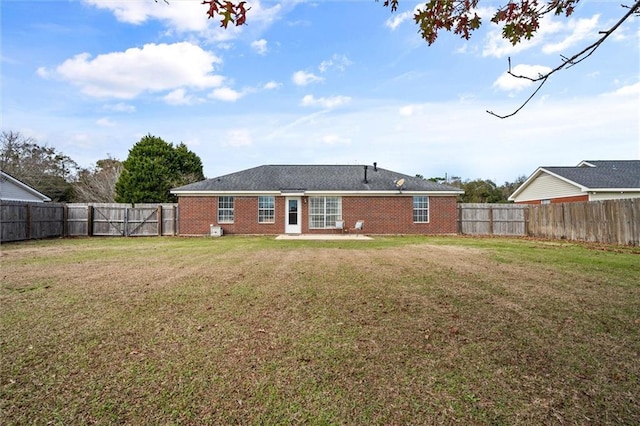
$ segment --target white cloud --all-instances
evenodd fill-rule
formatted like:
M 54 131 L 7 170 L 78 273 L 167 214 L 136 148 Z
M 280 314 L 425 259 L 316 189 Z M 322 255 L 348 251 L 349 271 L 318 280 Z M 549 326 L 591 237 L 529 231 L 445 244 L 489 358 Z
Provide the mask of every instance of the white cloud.
M 330 135 L 325 135 L 321 137 L 322 144 L 323 143 L 327 145 L 349 145 L 351 144 L 351 140 L 350 138 L 346 138 L 335 134 L 328 134 Z
M 128 113 L 132 113 L 136 111 L 136 107 L 132 105 L 124 103 L 116 103 L 118 104 L 106 105 L 105 105 L 103 109 L 108 111 L 119 112 Z
M 281 84 L 274 81 L 270 81 L 264 85 L 263 88 L 266 90 L 272 90 L 277 89 L 281 87 Z
M 106 117 L 105 117 L 98 119 L 96 122 L 97 125 L 105 127 L 113 127 L 117 124 L 114 122 Z
M 252 145 L 252 139 L 250 134 L 247 129 L 232 129 L 227 132 L 226 140 L 223 144 L 224 146 L 233 147 L 244 147 Z
M 341 55 L 335 54 L 328 60 L 322 61 L 319 67 L 320 72 L 324 73 L 329 70 L 334 69 L 341 71 L 345 71 L 347 67 L 353 64 L 346 55 Z
M 525 78 L 517 78 L 505 72 L 493 83 L 493 87 L 500 90 L 516 92 L 531 86 L 533 82 Z M 527 65 L 521 64 L 512 68 L 512 74 L 524 76 L 531 78 L 537 78 L 540 74 L 544 74 L 550 72 L 551 68 L 539 65 Z
M 338 96 L 326 98 L 322 97 L 320 98 L 316 98 L 312 95 L 307 95 L 302 98 L 301 105 L 306 106 L 319 106 L 325 108 L 332 108 L 348 103 L 351 99 L 350 97 L 342 96 Z
M 167 29 L 167 33 L 194 33 L 211 42 L 222 42 L 233 39 L 243 32 L 245 27 L 237 27 L 230 24 L 227 29 L 221 28 L 219 16 L 208 20 L 207 5 L 203 5 L 201 1 L 173 1 L 169 0 L 168 4 L 161 0 L 155 2 L 145 1 L 117 0 L 81 0 L 87 4 L 112 12 L 118 21 L 134 25 L 140 25 L 151 20 L 156 20 L 162 23 Z M 251 28 L 259 32 L 273 24 L 287 10 L 295 5 L 288 5 L 276 4 L 271 7 L 264 7 L 259 0 L 253 0 L 247 16 L 251 23 Z
M 234 102 L 241 98 L 245 94 L 234 90 L 230 88 L 222 87 L 224 88 L 219 88 L 210 93 L 209 96 L 211 98 L 223 101 Z
M 565 38 L 557 42 L 545 44 L 542 48 L 543 53 L 549 54 L 565 52 L 568 49 L 584 41 L 598 37 L 599 15 L 595 15 L 588 19 L 577 19 L 568 21 L 566 26 L 564 29 L 570 32 Z
M 524 39 L 515 46 L 501 36 L 501 27 L 495 24 L 490 24 L 490 30 L 485 39 L 485 43 L 482 50 L 482 57 L 503 57 L 527 50 L 539 46 L 544 54 L 571 53 L 566 51 L 583 42 L 593 40 L 599 36 L 598 31 L 600 14 L 596 14 L 589 18 L 557 18 L 551 15 L 546 15 L 540 22 L 540 26 L 532 38 L 528 40 Z
M 223 76 L 212 74 L 215 63 L 221 62 L 220 58 L 196 45 L 186 42 L 171 44 L 147 44 L 140 48 L 130 48 L 123 52 L 103 54 L 93 58 L 86 52 L 65 61 L 54 70 L 56 75 L 81 87 L 82 92 L 90 96 L 126 99 L 132 99 L 144 92 L 157 92 L 175 89 L 181 87 L 207 88 L 216 87 L 223 83 Z
M 419 105 L 415 105 L 411 104 L 412 105 L 407 105 L 402 107 L 399 109 L 399 113 L 401 116 L 405 116 L 407 117 L 412 116 L 419 112 L 421 108 Z
M 396 14 L 395 14 L 386 20 L 385 25 L 389 29 L 394 30 L 398 27 L 405 22 L 410 20 L 413 18 L 414 12 L 412 11 L 408 11 Z
M 636 96 L 636 98 L 640 97 L 640 82 L 634 84 L 621 87 L 614 92 L 613 91 L 613 95 L 620 96 Z
M 174 90 L 169 93 L 165 96 L 163 98 L 166 103 L 170 105 L 192 105 L 200 101 L 196 98 L 187 94 L 185 88 L 181 88 Z
M 149 20 L 153 19 L 163 21 L 166 25 L 179 31 L 201 31 L 211 24 L 207 22 L 206 7 L 199 2 L 169 2 L 169 4 L 161 0 L 154 3 L 142 1 L 136 1 L 114 0 L 110 1 L 98 0 L 83 0 L 84 3 L 94 6 L 100 9 L 106 9 L 112 12 L 117 19 L 121 22 L 137 25 L 142 24 Z
M 310 73 L 303 71 L 298 71 L 293 74 L 292 79 L 293 83 L 298 86 L 305 86 L 312 83 L 316 82 L 320 82 L 324 80 L 322 77 L 317 76 L 312 73 Z
M 261 40 L 252 41 L 251 46 L 257 53 L 261 55 L 265 55 L 266 54 L 268 50 L 267 45 L 267 40 L 263 39 L 259 39 Z

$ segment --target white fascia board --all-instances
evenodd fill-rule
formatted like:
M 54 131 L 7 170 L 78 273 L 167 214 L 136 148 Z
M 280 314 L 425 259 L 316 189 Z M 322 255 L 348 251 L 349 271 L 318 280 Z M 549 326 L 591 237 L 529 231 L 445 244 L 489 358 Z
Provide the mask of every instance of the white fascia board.
M 629 192 L 631 193 L 636 192 L 640 192 L 640 188 L 591 188 L 587 191 L 592 193 L 605 192 L 612 192 L 625 193 Z
M 343 196 L 391 196 L 395 195 L 399 196 L 406 195 L 418 195 L 441 196 L 457 195 L 465 193 L 462 190 L 458 191 L 402 191 L 393 190 L 389 191 L 306 191 L 304 195 L 320 195 Z
M 170 193 L 175 195 L 182 196 L 207 196 L 230 195 L 281 195 L 280 191 L 208 191 L 170 191 Z
M 171 194 L 187 197 L 194 196 L 244 195 L 246 196 L 255 195 L 295 196 L 327 195 L 334 196 L 379 196 L 402 195 L 417 195 L 440 196 L 456 196 L 465 192 L 461 190 L 457 191 L 401 191 L 394 190 L 392 191 L 308 191 L 292 192 L 270 191 L 170 191 Z

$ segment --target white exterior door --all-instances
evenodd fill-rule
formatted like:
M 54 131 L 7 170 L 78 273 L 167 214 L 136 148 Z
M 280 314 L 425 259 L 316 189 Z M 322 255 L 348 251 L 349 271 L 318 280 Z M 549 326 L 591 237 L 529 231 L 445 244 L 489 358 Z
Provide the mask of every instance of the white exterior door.
M 285 233 L 290 234 L 300 234 L 302 230 L 301 221 L 301 197 L 286 197 L 286 210 L 285 229 Z

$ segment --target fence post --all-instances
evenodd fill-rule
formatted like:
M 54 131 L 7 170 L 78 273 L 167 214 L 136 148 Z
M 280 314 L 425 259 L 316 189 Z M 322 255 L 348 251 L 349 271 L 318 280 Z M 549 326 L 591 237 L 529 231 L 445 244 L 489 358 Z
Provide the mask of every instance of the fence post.
M 493 208 L 490 204 L 489 207 L 489 235 L 493 236 L 494 232 L 493 213 Z
M 129 236 L 128 216 L 129 211 L 129 207 L 125 207 L 124 212 L 124 218 L 123 216 L 124 221 L 123 226 L 123 236 Z
M 62 207 L 62 228 L 63 237 L 68 237 L 68 208 L 66 203 Z
M 93 227 L 94 209 L 93 205 L 89 205 L 88 207 L 87 205 L 87 236 L 93 236 Z
M 162 236 L 163 228 L 163 221 L 162 212 L 163 208 L 162 205 L 158 205 L 157 210 L 157 230 L 158 236 Z
M 174 236 L 178 235 L 178 222 L 179 224 L 178 217 L 178 207 L 175 205 L 173 205 L 173 234 Z
M 27 204 L 26 217 L 26 224 L 25 235 L 27 240 L 31 239 L 31 233 L 32 215 L 31 204 Z

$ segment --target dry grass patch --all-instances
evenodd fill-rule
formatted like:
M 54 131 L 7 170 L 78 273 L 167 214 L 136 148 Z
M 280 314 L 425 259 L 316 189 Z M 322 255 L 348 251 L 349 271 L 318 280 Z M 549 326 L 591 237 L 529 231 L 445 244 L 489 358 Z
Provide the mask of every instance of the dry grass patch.
M 213 240 L 169 238 L 60 240 L 3 245 L 0 328 L 1 424 L 85 423 L 222 424 L 366 424 L 640 424 L 640 323 L 640 258 L 633 250 L 620 253 L 593 250 L 576 244 L 553 245 L 527 240 L 478 240 L 455 238 L 383 238 L 370 242 L 284 242 L 263 238 L 225 238 Z

